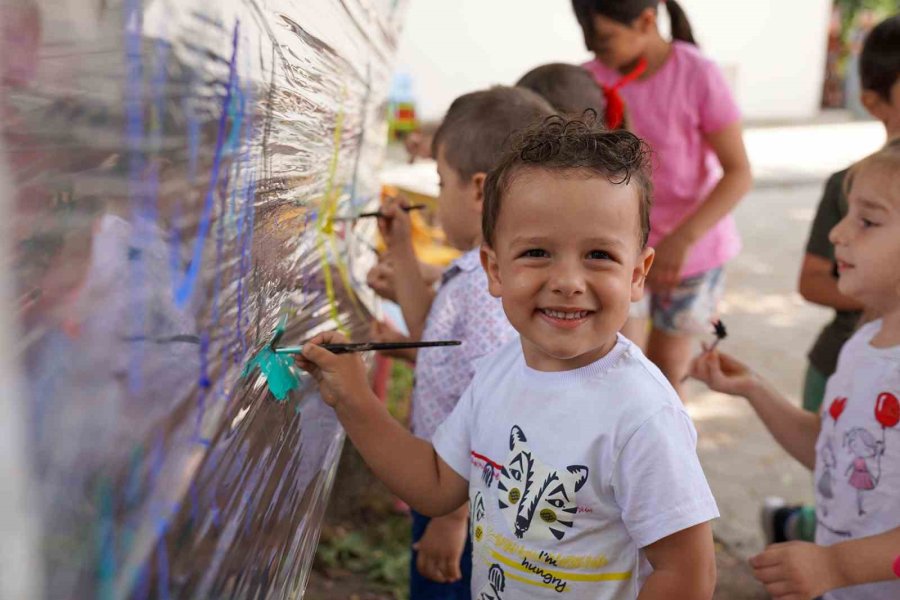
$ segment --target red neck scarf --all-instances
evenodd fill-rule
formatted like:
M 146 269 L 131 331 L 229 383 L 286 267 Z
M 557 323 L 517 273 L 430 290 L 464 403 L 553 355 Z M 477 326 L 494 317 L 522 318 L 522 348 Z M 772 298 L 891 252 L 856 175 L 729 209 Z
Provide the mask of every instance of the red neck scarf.
M 625 75 L 611 86 L 602 85 L 602 88 L 606 102 L 605 119 L 606 126 L 611 130 L 616 129 L 621 125 L 624 119 L 625 106 L 622 98 L 619 93 L 619 89 L 638 78 L 646 71 L 648 64 L 646 58 L 642 57 L 634 69 Z

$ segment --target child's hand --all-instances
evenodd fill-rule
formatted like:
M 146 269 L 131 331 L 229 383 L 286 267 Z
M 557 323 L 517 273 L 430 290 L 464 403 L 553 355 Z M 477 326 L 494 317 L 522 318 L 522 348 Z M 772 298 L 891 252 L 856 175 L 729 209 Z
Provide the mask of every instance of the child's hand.
M 389 251 L 412 251 L 411 222 L 409 214 L 401 208 L 407 203 L 399 198 L 387 197 L 384 202 L 381 211 L 383 216 L 378 219 L 379 230 Z
M 839 565 L 835 565 L 834 554 L 829 548 L 806 542 L 788 542 L 769 546 L 764 552 L 750 559 L 750 564 L 754 571 L 754 575 L 765 587 L 773 599 L 810 600 L 840 586 L 835 580 L 835 574 L 839 572 Z
M 365 366 L 360 357 L 354 353 L 334 354 L 318 345 L 325 343 L 344 343 L 348 341 L 346 337 L 336 332 L 326 332 L 316 336 L 304 345 L 302 353 L 297 359 L 299 367 L 310 373 L 318 383 L 323 400 L 330 406 L 357 401 L 371 393 Z
M 441 583 L 451 583 L 461 579 L 460 560 L 464 550 L 467 533 L 467 518 L 458 516 L 457 511 L 442 517 L 433 518 L 428 524 L 421 538 L 413 545 L 413 549 L 417 551 L 416 564 L 417 569 L 422 576 L 430 580 Z
M 392 262 L 387 258 L 382 258 L 367 274 L 366 280 L 368 285 L 376 294 L 385 299 L 396 302 L 395 270 Z
M 755 374 L 745 365 L 729 355 L 714 350 L 708 351 L 704 348 L 703 352 L 693 360 L 690 369 L 690 376 L 703 382 L 715 391 L 723 393 L 741 396 L 746 396 L 757 381 Z
M 661 241 L 655 248 L 655 256 L 652 267 L 647 277 L 647 286 L 655 293 L 665 295 L 677 286 L 681 279 L 681 271 L 688 252 L 690 248 L 690 244 L 675 232 Z

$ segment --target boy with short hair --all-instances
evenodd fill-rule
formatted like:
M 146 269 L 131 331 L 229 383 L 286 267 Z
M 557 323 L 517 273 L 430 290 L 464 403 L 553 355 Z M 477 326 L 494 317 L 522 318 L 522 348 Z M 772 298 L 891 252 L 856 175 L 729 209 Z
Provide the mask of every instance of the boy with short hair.
M 563 63 L 549 63 L 534 68 L 521 77 L 515 85 L 535 92 L 544 98 L 561 114 L 576 118 L 580 117 L 586 110 L 592 110 L 598 115 L 604 115 L 606 104 L 603 92 L 592 75 L 586 70 L 579 66 Z
M 515 335 L 498 301 L 488 293 L 486 276 L 480 265 L 482 186 L 488 171 L 496 164 L 511 133 L 552 113 L 551 107 L 541 98 L 526 89 L 497 87 L 460 96 L 453 102 L 434 137 L 434 152 L 441 184 L 436 213 L 449 243 L 464 253 L 445 270 L 437 292 L 423 279 L 411 241 L 409 216 L 392 200 L 382 210 L 385 217 L 380 224 L 393 266 L 393 287 L 412 339 L 458 339 L 464 343 L 455 349 L 423 349 L 411 358 L 416 361 L 411 413 L 411 433 L 427 441 L 450 413 L 474 374 L 474 361 L 500 347 Z M 443 598 L 469 598 L 470 553 L 464 551 L 467 541 L 467 506 L 461 501 L 452 513 L 432 520 L 413 511 L 413 558 L 411 568 L 411 600 Z M 390 336 L 382 324 L 380 333 L 373 330 L 373 338 Z
M 483 361 L 455 409 L 435 434 L 432 445 L 405 432 L 389 415 L 369 390 L 360 358 L 330 354 L 318 344 L 344 338 L 332 332 L 318 336 L 305 346 L 299 362 L 318 381 L 324 400 L 334 407 L 347 432 L 375 473 L 400 497 L 427 514 L 445 514 L 469 498 L 473 546 L 472 596 L 481 599 L 555 598 L 563 591 L 572 599 L 711 599 L 715 583 L 715 558 L 709 521 L 719 515 L 696 454 L 696 432 L 678 396 L 660 371 L 632 343 L 618 333 L 627 318 L 631 302 L 641 297 L 654 252 L 648 247 L 650 194 L 646 147 L 633 133 L 603 131 L 581 122 L 552 117 L 526 133 L 487 178 L 485 182 L 481 257 L 492 296 L 497 296 L 519 337 Z
M 835 371 L 840 350 L 856 330 L 863 308 L 860 302 L 841 293 L 837 286 L 838 280 L 833 245 L 829 239 L 829 232 L 844 218 L 848 210 L 845 179 L 849 168 L 830 175 L 811 228 L 799 280 L 799 292 L 807 301 L 834 309 L 834 319 L 823 328 L 809 352 L 803 391 L 803 409 L 818 413 L 824 397 L 826 382 Z M 862 86 L 861 102 L 866 109 L 885 126 L 888 145 L 900 140 L 900 24 L 900 15 L 894 15 L 880 23 L 867 37 L 860 56 L 860 71 Z M 762 512 L 763 529 L 768 543 L 799 539 L 810 541 L 814 538 L 816 520 L 813 506 L 786 506 L 781 498 L 768 498 Z

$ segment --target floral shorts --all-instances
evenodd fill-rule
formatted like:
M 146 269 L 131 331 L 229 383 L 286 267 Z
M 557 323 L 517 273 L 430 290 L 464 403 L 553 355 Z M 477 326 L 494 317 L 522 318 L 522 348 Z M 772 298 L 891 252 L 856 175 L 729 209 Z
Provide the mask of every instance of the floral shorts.
M 710 322 L 718 315 L 718 305 L 724 289 L 724 274 L 722 266 L 703 273 L 683 279 L 678 286 L 666 294 L 658 294 L 647 290 L 643 299 L 631 304 L 630 318 L 650 318 L 654 328 L 670 333 L 697 335 L 710 332 Z

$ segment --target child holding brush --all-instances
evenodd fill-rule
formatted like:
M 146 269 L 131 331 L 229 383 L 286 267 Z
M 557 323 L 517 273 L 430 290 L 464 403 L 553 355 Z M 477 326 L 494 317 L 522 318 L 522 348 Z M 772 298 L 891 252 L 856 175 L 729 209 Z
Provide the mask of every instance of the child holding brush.
M 897 509 L 900 492 L 900 271 L 895 267 L 900 258 L 900 146 L 890 145 L 852 167 L 847 178 L 848 212 L 829 234 L 839 272 L 838 291 L 881 317 L 862 326 L 841 349 L 836 371 L 828 381 L 820 415 L 798 408 L 737 360 L 714 351 L 696 358 L 691 373 L 716 391 L 745 397 L 779 444 L 796 459 L 814 471 L 817 522 L 814 543 L 796 541 L 770 545 L 763 553 L 751 559 L 754 573 L 774 598 L 806 600 L 823 594 L 826 600 L 894 600 L 900 597 L 900 513 Z M 893 83 L 892 98 L 900 98 L 900 80 Z
M 368 387 L 361 359 L 328 353 L 321 344 L 346 341 L 337 333 L 323 333 L 306 344 L 298 364 L 317 380 L 323 399 L 334 408 L 349 436 L 374 472 L 397 494 L 418 509 L 439 516 L 469 499 L 472 540 L 472 598 L 506 600 L 568 597 L 574 600 L 710 600 L 715 585 L 715 555 L 709 521 L 719 515 L 696 454 L 696 433 L 680 399 L 660 371 L 631 342 L 619 334 L 632 302 L 640 298 L 654 252 L 647 245 L 651 199 L 646 146 L 629 131 L 610 131 L 554 116 L 528 129 L 488 175 L 484 185 L 481 259 L 491 294 L 498 297 L 518 337 L 478 362 L 477 371 L 454 409 L 428 443 L 402 430 Z
M 427 441 L 452 410 L 474 374 L 474 360 L 495 350 L 515 335 L 498 300 L 489 295 L 486 276 L 478 260 L 481 237 L 482 185 L 487 173 L 500 157 L 504 143 L 513 131 L 553 112 L 550 106 L 533 92 L 515 88 L 497 87 L 456 98 L 434 136 L 433 146 L 441 183 L 436 212 L 449 244 L 465 253 L 444 270 L 438 290 L 424 280 L 412 245 L 409 216 L 398 199 L 387 199 L 379 223 L 391 259 L 394 291 L 412 340 L 462 340 L 458 348 L 425 348 L 408 357 L 415 360 L 415 382 L 412 397 L 411 427 L 413 434 Z M 463 502 L 451 514 L 433 520 L 413 511 L 413 551 L 410 590 L 410 600 L 445 598 L 469 598 L 470 547 L 467 541 L 468 508 Z M 373 340 L 394 342 L 402 337 L 386 332 L 383 323 L 373 326 Z

